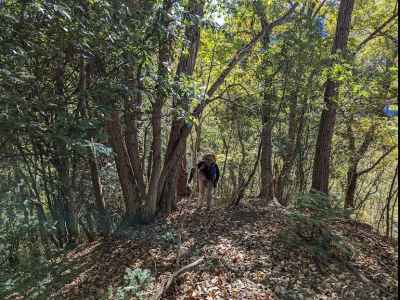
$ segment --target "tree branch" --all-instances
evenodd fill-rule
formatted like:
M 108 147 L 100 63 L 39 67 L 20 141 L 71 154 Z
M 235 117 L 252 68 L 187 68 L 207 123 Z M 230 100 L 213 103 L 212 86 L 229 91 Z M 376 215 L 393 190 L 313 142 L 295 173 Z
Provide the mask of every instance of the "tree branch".
M 314 12 L 312 16 L 312 18 L 315 18 L 323 7 L 327 1 L 328 0 L 323 0 Z
M 376 167 L 378 166 L 380 162 L 392 152 L 393 152 L 394 148 L 395 150 L 397 146 L 393 146 L 378 159 L 371 167 L 357 173 L 357 176 L 360 176 L 370 172 L 371 171 Z
M 299 4 L 298 3 L 294 3 L 288 11 L 281 17 L 271 23 L 271 29 L 277 26 L 281 25 L 289 21 L 290 18 L 295 10 Z
M 252 170 L 248 177 L 246 182 L 239 188 L 239 191 L 236 198 L 231 204 L 236 206 L 239 205 L 240 202 L 244 195 L 245 191 L 251 182 L 257 170 L 258 164 L 259 164 L 262 147 L 261 143 L 259 143 L 256 161 L 255 162 Z
M 200 264 L 204 261 L 204 256 L 196 261 L 190 264 L 183 267 L 174 273 L 173 274 L 170 278 L 165 285 L 163 285 L 159 292 L 154 299 L 155 300 L 160 300 L 164 294 L 170 287 L 177 277 L 179 277 L 182 273 L 186 272 Z
M 281 17 L 274 21 L 268 26 L 263 26 L 262 31 L 255 36 L 253 38 L 249 43 L 237 51 L 236 53 L 223 71 L 207 92 L 207 95 L 210 99 L 213 95 L 223 83 L 228 75 L 229 75 L 235 66 L 254 48 L 260 38 L 261 39 L 267 32 L 267 31 L 286 22 L 289 17 L 290 17 L 298 5 L 297 2 Z M 208 104 L 207 100 L 204 107 Z M 198 111 L 197 107 L 194 111 Z
M 397 10 L 392 16 L 381 25 L 365 39 L 359 44 L 354 52 L 354 54 L 355 54 L 361 50 L 363 46 L 365 46 L 368 42 L 376 37 L 385 27 L 397 17 Z

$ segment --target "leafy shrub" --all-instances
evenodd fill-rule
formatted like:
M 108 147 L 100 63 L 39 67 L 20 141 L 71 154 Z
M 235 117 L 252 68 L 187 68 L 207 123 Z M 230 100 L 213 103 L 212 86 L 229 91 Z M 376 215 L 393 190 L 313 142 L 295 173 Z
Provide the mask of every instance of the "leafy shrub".
M 165 233 L 166 234 L 161 235 L 161 239 L 165 242 L 168 243 L 173 244 L 177 242 L 177 237 L 175 233 L 169 231 Z
M 351 211 L 347 209 L 343 209 L 340 201 L 334 197 L 330 197 L 320 193 L 313 192 L 301 195 L 297 199 L 294 210 L 289 215 L 290 224 L 289 229 L 286 233 L 286 241 L 293 246 L 297 247 L 301 246 L 311 251 L 314 256 L 325 261 L 335 258 L 341 261 L 348 261 L 353 255 L 350 243 L 342 236 L 332 230 L 329 225 L 336 220 L 350 217 Z
M 133 269 L 127 268 L 124 277 L 124 285 L 116 289 L 115 294 L 111 286 L 108 291 L 107 299 L 113 299 L 122 300 L 129 299 L 132 297 L 139 299 L 143 299 L 143 292 L 148 286 L 152 280 L 151 274 L 149 270 Z

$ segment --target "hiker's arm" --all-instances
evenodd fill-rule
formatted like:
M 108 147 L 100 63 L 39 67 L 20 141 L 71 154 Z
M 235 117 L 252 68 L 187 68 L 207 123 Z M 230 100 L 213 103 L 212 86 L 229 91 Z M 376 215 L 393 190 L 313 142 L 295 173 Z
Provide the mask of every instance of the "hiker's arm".
M 219 168 L 217 164 L 215 164 L 216 168 L 216 177 L 214 183 L 214 187 L 216 187 L 220 177 L 220 172 Z
M 188 181 L 188 183 L 191 183 L 192 179 L 193 179 L 194 173 L 195 168 L 191 168 L 190 175 Z

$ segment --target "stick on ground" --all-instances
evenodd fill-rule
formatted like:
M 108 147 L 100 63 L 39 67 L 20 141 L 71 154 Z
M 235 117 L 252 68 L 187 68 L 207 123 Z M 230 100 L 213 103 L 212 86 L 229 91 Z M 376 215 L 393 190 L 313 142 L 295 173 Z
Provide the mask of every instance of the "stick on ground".
M 204 261 L 204 257 L 201 257 L 201 258 L 194 262 L 183 267 L 174 273 L 173 274 L 167 282 L 167 283 L 163 285 L 159 292 L 154 299 L 155 300 L 160 300 L 166 291 L 170 288 L 172 284 L 175 280 L 178 277 L 182 274 L 186 272 L 200 264 Z

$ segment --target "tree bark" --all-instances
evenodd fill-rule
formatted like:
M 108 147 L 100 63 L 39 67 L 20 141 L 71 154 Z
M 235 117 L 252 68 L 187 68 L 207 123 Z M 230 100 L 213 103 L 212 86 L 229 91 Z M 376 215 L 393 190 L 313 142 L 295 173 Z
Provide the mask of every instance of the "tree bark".
M 332 141 L 336 119 L 336 103 L 334 98 L 338 96 L 339 83 L 331 78 L 328 78 L 326 85 L 324 96 L 324 101 L 326 105 L 326 109 L 324 109 L 321 116 L 315 154 L 313 167 L 312 190 L 321 192 L 327 194 L 329 193 L 329 180 L 330 164 Z M 354 0 L 342 0 L 340 4 L 338 17 L 335 37 L 331 53 L 335 54 L 339 51 L 346 53 L 347 48 L 347 44 L 350 31 L 351 19 L 354 6 Z
M 134 175 L 128 152 L 122 130 L 119 113 L 120 112 L 114 111 L 106 122 L 106 130 L 110 138 L 110 143 L 115 153 L 115 158 L 119 180 L 121 185 L 125 206 L 125 214 L 123 223 L 128 224 L 132 224 L 140 222 L 140 204 L 136 196 L 137 192 Z
M 273 152 L 272 141 L 272 123 L 270 120 L 272 116 L 271 111 L 270 105 L 266 105 L 270 108 L 266 108 L 263 110 L 262 123 L 263 126 L 261 136 L 261 147 L 262 151 L 261 154 L 261 163 L 260 161 L 261 169 L 261 198 L 265 199 L 267 203 L 273 200 L 274 194 L 273 174 L 272 159 Z M 273 101 L 270 99 L 264 99 L 264 101 Z
M 179 159 L 176 168 L 171 169 L 163 186 L 160 190 L 160 195 L 161 207 L 163 211 L 168 212 L 172 211 L 176 207 L 176 203 L 187 194 L 188 186 L 187 188 L 186 155 L 186 138 L 184 142 L 177 150 Z M 187 26 L 185 32 L 185 39 L 189 42 L 187 54 L 184 46 L 178 65 L 176 77 L 176 81 L 180 81 L 182 76 L 192 76 L 195 68 L 200 42 L 200 29 L 199 24 L 195 23 Z M 180 116 L 175 115 L 172 122 L 166 156 L 166 161 L 171 156 L 171 152 L 174 151 L 174 146 L 179 139 L 181 130 L 185 125 L 186 120 Z M 204 13 L 204 9 L 205 1 L 201 0 L 190 0 L 188 9 L 189 14 L 201 18 Z M 174 99 L 174 106 L 175 110 L 181 109 L 186 112 L 189 110 L 189 97 L 183 94 L 181 99 Z
M 77 239 L 79 234 L 76 219 L 74 213 L 72 192 L 71 189 L 71 179 L 70 174 L 71 168 L 70 161 L 70 157 L 65 157 L 65 153 L 69 152 L 68 145 L 64 139 L 60 138 L 54 145 L 55 151 L 55 155 L 52 160 L 54 166 L 57 172 L 58 188 L 58 212 L 61 223 L 64 228 L 66 235 L 66 243 L 73 242 Z M 69 114 L 64 92 L 65 76 L 65 68 L 69 59 L 69 54 L 66 50 L 58 60 L 54 79 L 55 83 L 55 93 L 59 101 L 59 110 L 54 119 L 58 120 Z
M 273 106 L 274 94 L 272 91 L 272 80 L 271 76 L 266 74 L 269 61 L 267 54 L 270 44 L 270 37 L 273 27 L 286 23 L 298 4 L 293 5 L 284 16 L 270 23 L 268 21 L 265 14 L 265 7 L 257 1 L 254 5 L 255 12 L 259 18 L 262 28 L 262 35 L 260 38 L 261 44 L 264 52 L 262 60 L 262 78 L 264 91 L 262 96 L 263 100 L 261 116 L 262 125 L 261 142 L 261 159 L 260 163 L 261 167 L 261 184 L 260 195 L 267 203 L 273 200 L 274 196 L 274 179 L 272 162 L 273 152 L 272 136 L 273 126 Z
M 275 195 L 280 203 L 284 206 L 287 206 L 289 201 L 287 193 L 285 195 L 285 189 L 287 189 L 290 182 L 291 175 L 294 165 L 298 148 L 300 148 L 301 143 L 300 139 L 302 138 L 304 124 L 305 104 L 303 104 L 302 112 L 298 112 L 298 92 L 299 87 L 297 86 L 295 90 L 290 97 L 289 112 L 288 120 L 289 118 L 288 135 L 288 141 L 285 154 L 283 158 L 283 166 L 277 180 L 277 190 L 275 191 Z
M 160 184 L 160 179 L 162 168 L 162 157 L 161 148 L 162 144 L 161 129 L 161 124 L 162 108 L 168 96 L 164 88 L 168 78 L 168 65 L 170 64 L 172 56 L 172 39 L 168 34 L 169 13 L 172 8 L 173 1 L 169 0 L 164 0 L 163 4 L 162 27 L 162 31 L 159 37 L 158 70 L 158 83 L 156 89 L 156 98 L 152 108 L 152 132 L 153 136 L 152 143 L 152 163 L 151 174 L 147 194 L 146 204 L 144 208 L 144 220 L 149 223 L 156 215 L 161 204 L 158 197 L 160 188 L 164 186 Z

